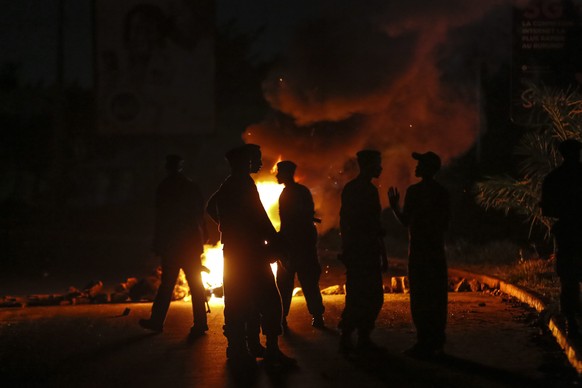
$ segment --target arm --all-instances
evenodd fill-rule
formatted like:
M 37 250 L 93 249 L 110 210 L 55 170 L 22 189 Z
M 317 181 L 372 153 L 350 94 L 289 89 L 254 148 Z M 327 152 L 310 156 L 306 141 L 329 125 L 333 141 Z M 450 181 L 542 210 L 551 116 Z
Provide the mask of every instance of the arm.
M 402 210 L 400 206 L 400 195 L 398 189 L 395 187 L 390 187 L 388 191 L 388 195 L 389 203 L 393 212 L 393 213 L 400 223 L 404 225 L 404 226 L 408 226 L 408 218 Z
M 207 213 L 216 224 L 219 224 L 219 218 L 217 204 L 218 200 L 217 199 L 218 195 L 218 191 L 211 196 L 207 203 L 206 210 Z
M 194 212 L 195 210 L 195 219 L 198 220 L 198 228 L 201 234 L 203 244 L 208 242 L 209 237 L 207 228 L 204 216 L 205 208 L 205 202 L 202 194 L 198 186 L 195 183 L 193 187 L 194 189 L 195 207 Z

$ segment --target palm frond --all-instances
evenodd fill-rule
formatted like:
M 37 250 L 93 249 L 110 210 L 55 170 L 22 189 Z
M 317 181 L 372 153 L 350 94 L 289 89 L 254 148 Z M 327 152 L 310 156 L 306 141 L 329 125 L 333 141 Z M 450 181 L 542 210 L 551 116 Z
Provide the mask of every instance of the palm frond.
M 557 146 L 556 142 L 552 137 L 548 135 L 548 131 L 542 132 L 530 132 L 523 135 L 514 152 L 521 159 L 518 165 L 519 172 L 527 179 L 536 180 L 544 177 L 560 163 L 561 159 L 557 151 Z
M 502 211 L 506 214 L 512 212 L 524 218 L 524 220 L 530 224 L 530 236 L 534 227 L 538 226 L 543 228 L 547 239 L 549 238 L 553 220 L 542 216 L 540 204 L 541 181 L 525 180 L 520 180 L 505 176 L 501 177 L 490 177 L 483 181 L 479 182 L 475 185 L 475 197 L 476 203 L 488 210 L 492 209 Z

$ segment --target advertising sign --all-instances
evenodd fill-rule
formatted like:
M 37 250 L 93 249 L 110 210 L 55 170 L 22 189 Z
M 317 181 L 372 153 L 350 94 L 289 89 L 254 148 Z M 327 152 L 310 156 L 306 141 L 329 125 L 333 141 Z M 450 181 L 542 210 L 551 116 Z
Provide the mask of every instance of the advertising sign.
M 211 0 L 95 0 L 96 52 L 96 77 L 99 131 L 104 134 L 117 135 L 149 134 L 162 135 L 178 135 L 207 133 L 213 130 L 214 114 L 214 12 Z
M 581 27 L 582 5 L 582 0 L 533 0 L 528 2 L 526 6 L 514 6 L 513 30 L 512 91 L 512 119 L 518 123 L 526 123 L 532 104 L 531 96 L 533 91 L 532 86 L 554 88 L 574 88 L 582 85 L 582 31 Z

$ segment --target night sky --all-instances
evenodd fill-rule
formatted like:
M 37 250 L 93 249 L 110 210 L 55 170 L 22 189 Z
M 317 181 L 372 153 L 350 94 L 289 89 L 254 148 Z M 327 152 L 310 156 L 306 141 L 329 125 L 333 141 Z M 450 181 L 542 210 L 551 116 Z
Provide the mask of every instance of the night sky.
M 19 1 L 1 0 L 2 12 L 0 16 L 0 41 L 1 47 L 0 62 L 15 61 L 22 64 L 22 75 L 26 81 L 34 83 L 39 81 L 49 83 L 54 81 L 56 72 L 57 0 L 25 0 Z M 219 25 L 231 20 L 236 20 L 238 28 L 242 31 L 252 31 L 261 26 L 266 26 L 265 32 L 254 45 L 255 54 L 263 58 L 268 58 L 284 50 L 298 24 L 311 17 L 316 17 L 319 7 L 316 2 L 304 0 L 289 2 L 274 2 L 266 0 L 256 0 L 244 5 L 240 2 L 232 0 L 221 0 L 216 2 L 216 17 Z M 68 81 L 87 86 L 93 86 L 93 21 L 92 14 L 93 0 L 64 0 L 65 16 L 64 32 L 65 42 L 65 74 Z

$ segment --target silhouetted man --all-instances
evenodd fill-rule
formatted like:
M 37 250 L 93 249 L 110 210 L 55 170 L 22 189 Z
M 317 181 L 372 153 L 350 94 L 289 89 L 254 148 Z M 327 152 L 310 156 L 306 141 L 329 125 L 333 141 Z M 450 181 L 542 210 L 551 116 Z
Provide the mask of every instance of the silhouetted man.
M 417 331 L 417 343 L 406 352 L 414 357 L 426 358 L 442 354 L 445 338 L 445 330 L 447 317 L 448 287 L 447 267 L 444 244 L 444 237 L 450 217 L 449 195 L 445 188 L 433 178 L 441 166 L 440 157 L 431 151 L 424 153 L 413 153 L 412 157 L 418 161 L 415 171 L 415 176 L 420 178 L 421 182 L 411 185 L 407 190 L 403 207 L 399 206 L 400 198 L 398 190 L 392 186 L 388 192 L 389 202 L 396 217 L 409 231 L 409 262 L 408 267 L 410 290 L 411 315 Z
M 265 362 L 275 365 L 287 365 L 295 361 L 282 354 L 278 346 L 278 338 L 281 333 L 281 301 L 270 266 L 271 246 L 276 237 L 276 232 L 270 221 L 262 204 L 255 184 L 250 176 L 251 168 L 252 149 L 247 146 L 242 146 L 229 151 L 226 156 L 231 168 L 231 174 L 212 197 L 207 206 L 208 213 L 219 225 L 224 256 L 225 335 L 228 341 L 227 357 L 235 363 L 241 365 L 250 365 L 255 363 L 255 357 L 249 353 L 246 340 L 246 323 L 255 319 L 258 312 L 263 331 L 267 338 L 267 348 L 264 355 Z
M 291 161 L 282 161 L 277 164 L 277 178 L 279 185 L 284 183 L 285 187 L 279 198 L 279 211 L 281 223 L 280 234 L 284 245 L 284 249 L 287 257 L 282 261 L 283 265 L 278 267 L 277 276 L 277 282 L 283 302 L 283 329 L 287 329 L 287 317 L 289 313 L 296 274 L 301 285 L 308 309 L 312 317 L 312 325 L 317 328 L 324 328 L 324 308 L 319 287 L 319 281 L 321 273 L 321 268 L 317 253 L 317 232 L 314 222 L 315 211 L 312 195 L 308 188 L 296 182 L 294 176 L 297 165 Z
M 579 337 L 579 330 L 575 315 L 580 311 L 579 283 L 582 279 L 582 166 L 580 159 L 582 144 L 574 139 L 568 139 L 559 144 L 559 151 L 563 158 L 563 163 L 546 176 L 543 183 L 541 206 L 543 216 L 558 218 L 551 231 L 556 238 L 557 252 L 557 273 L 561 282 L 560 305 L 562 314 L 566 317 L 568 336 L 573 337 Z
M 371 180 L 379 177 L 382 171 L 381 162 L 381 155 L 378 151 L 370 150 L 363 150 L 357 153 L 357 160 L 359 168 L 359 175 L 353 180 L 347 183 L 342 192 L 341 200 L 340 223 L 342 243 L 342 253 L 341 258 L 346 268 L 346 293 L 345 306 L 339 325 L 341 331 L 340 350 L 346 352 L 353 349 L 352 338 L 353 331 L 357 330 L 358 334 L 357 348 L 361 350 L 373 350 L 377 346 L 370 340 L 370 335 L 375 325 L 375 321 L 383 305 L 383 287 L 382 270 L 387 268 L 384 252 L 383 239 L 384 232 L 381 223 L 381 206 L 377 189 Z
M 159 332 L 163 331 L 163 326 L 180 268 L 183 270 L 191 292 L 194 323 L 190 331 L 190 337 L 194 338 L 204 334 L 208 330 L 205 304 L 206 298 L 201 276 L 201 255 L 203 251 L 203 245 L 207 237 L 207 232 L 204 220 L 204 201 L 198 186 L 182 173 L 183 165 L 183 159 L 177 155 L 169 155 L 166 159 L 166 167 L 167 175 L 157 188 L 155 206 L 155 224 L 153 248 L 155 254 L 161 256 L 162 272 L 161 283 L 154 301 L 150 319 L 140 319 L 139 324 L 144 328 Z

